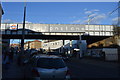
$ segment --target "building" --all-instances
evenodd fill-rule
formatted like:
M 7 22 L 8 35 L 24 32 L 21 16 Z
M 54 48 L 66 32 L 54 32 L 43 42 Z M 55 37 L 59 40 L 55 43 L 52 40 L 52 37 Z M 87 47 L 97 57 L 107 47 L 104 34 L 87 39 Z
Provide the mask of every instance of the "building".
M 24 44 L 24 49 L 37 49 L 42 48 L 42 42 L 38 40 L 33 40 L 35 41 L 29 41 Z
M 37 49 L 42 48 L 42 42 L 38 40 L 33 40 L 35 41 L 29 41 L 24 43 L 24 47 L 25 51 L 27 49 Z M 10 44 L 10 48 L 11 47 L 15 48 L 20 49 L 20 44 L 15 44 L 17 43 L 13 44 Z
M 0 79 L 2 79 L 2 52 L 0 52 L 1 53 L 0 56 L 0 62 L 1 60 L 0 67 Z M 0 31 L 1 29 L 1 18 L 4 13 L 0 2 Z M 2 51 L 2 38 L 0 34 L 0 51 Z M 5 42 L 4 44 L 6 44 Z
M 56 50 L 63 46 L 63 40 L 43 40 L 42 43 L 42 45 L 43 43 L 42 48 L 46 50 L 52 49 L 50 50 Z
M 10 40 L 11 39 L 2 39 L 2 35 L 0 38 L 0 46 L 2 46 L 2 50 L 0 50 L 1 51 L 3 51 L 4 52 L 9 50 Z M 0 31 L 2 29 L 1 26 L 1 20 L 2 16 L 4 13 L 1 3 L 0 4 Z
M 0 45 L 2 42 L 2 45 L 1 45 L 4 51 L 2 52 L 7 51 L 9 50 L 10 40 L 11 39 L 2 39 L 2 37 L 0 37 Z M 1 26 L 1 20 L 2 16 L 4 13 L 1 3 L 0 4 L 0 31 L 2 29 Z M 1 49 L 0 51 L 2 51 Z
M 10 44 L 11 47 L 19 47 L 20 45 L 21 44 L 13 43 L 15 44 Z
M 43 40 L 42 43 L 43 43 L 42 48 L 48 50 L 50 48 L 52 50 L 54 50 L 62 48 L 62 47 L 66 48 L 71 45 L 69 44 L 70 42 L 70 40 Z
M 43 46 L 42 44 L 43 49 L 47 50 L 47 51 L 51 50 L 52 51 L 57 51 L 61 53 L 70 54 L 74 53 L 72 51 L 75 49 L 79 49 L 80 51 L 80 47 L 79 40 L 43 40 L 42 43 L 43 41 Z M 86 40 L 82 40 L 81 42 L 83 43 L 80 45 L 84 47 L 81 49 L 83 52 L 86 52 L 87 46 Z
M 0 31 L 1 29 L 1 19 L 3 14 L 4 14 L 1 4 L 0 5 Z M 0 46 L 2 42 L 2 37 L 0 37 Z
M 0 27 L 1 25 L 1 18 L 4 13 L 3 9 L 0 3 Z

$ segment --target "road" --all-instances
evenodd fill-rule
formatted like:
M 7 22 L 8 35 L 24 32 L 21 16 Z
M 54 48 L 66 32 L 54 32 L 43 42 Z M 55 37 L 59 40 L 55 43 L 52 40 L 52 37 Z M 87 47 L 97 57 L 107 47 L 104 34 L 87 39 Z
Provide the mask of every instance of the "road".
M 108 62 L 92 59 L 80 59 L 72 58 L 71 60 L 66 62 L 66 63 L 70 70 L 71 76 L 72 79 L 74 80 L 75 78 L 77 79 L 92 78 L 114 78 L 112 79 L 116 78 L 120 78 L 120 65 L 118 63 L 112 62 Z M 15 78 L 13 79 L 18 78 L 16 79 L 20 78 L 24 78 L 24 67 L 20 66 L 17 65 L 15 60 L 14 62 L 10 64 L 8 69 L 6 71 L 3 67 L 3 75 L 2 75 L 4 79 L 9 78 Z
M 72 59 L 66 63 L 70 70 L 71 76 L 73 79 L 76 78 L 80 79 L 81 77 L 81 79 L 90 78 L 120 78 L 120 65 L 118 63 L 112 62 L 107 62 L 94 59 L 78 59 L 74 58 Z

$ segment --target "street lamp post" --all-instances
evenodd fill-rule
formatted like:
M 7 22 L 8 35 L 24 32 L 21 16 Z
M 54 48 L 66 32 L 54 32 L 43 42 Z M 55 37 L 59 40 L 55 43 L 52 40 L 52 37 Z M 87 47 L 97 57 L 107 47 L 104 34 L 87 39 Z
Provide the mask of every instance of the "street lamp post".
M 89 29 L 90 21 L 94 19 L 96 17 L 90 17 L 92 16 L 88 15 L 88 35 L 89 33 Z
M 90 23 L 90 15 L 88 15 L 88 26 Z
M 118 3 L 118 27 L 120 27 L 120 0 Z
M 22 34 L 21 45 L 21 57 L 23 53 L 24 55 L 24 43 L 25 31 L 25 24 L 26 12 L 26 2 L 24 5 L 24 11 L 23 24 Z

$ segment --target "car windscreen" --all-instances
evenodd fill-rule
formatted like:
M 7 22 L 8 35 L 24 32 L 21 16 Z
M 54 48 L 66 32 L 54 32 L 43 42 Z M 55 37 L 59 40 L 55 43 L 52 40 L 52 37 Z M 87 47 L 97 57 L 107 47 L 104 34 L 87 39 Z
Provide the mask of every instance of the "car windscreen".
M 50 69 L 55 68 L 56 69 L 60 68 L 64 68 L 66 66 L 62 59 L 56 58 L 39 58 L 37 62 L 37 67 Z

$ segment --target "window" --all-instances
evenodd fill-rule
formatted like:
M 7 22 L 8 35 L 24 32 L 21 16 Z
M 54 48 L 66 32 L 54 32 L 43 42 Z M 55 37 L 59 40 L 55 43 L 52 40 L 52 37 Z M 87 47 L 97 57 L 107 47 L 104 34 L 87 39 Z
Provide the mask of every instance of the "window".
M 57 45 L 57 43 L 54 44 Z
M 55 68 L 55 69 L 60 68 L 64 68 L 66 66 L 62 59 L 56 58 L 42 58 L 38 59 L 37 63 L 37 67 L 50 69 Z

